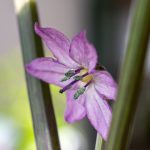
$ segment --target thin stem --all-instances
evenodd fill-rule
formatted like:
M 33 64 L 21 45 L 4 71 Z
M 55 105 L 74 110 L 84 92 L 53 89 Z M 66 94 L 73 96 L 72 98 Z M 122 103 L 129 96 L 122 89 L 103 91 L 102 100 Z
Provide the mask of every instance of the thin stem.
M 95 150 L 102 150 L 103 146 L 103 140 L 101 136 L 97 133 L 96 141 Z
M 138 97 L 140 90 L 141 81 L 143 73 L 144 63 L 145 58 L 147 49 L 150 30 L 150 0 L 137 0 L 137 4 L 135 8 L 134 16 L 132 22 L 131 30 L 127 48 L 127 51 L 123 67 L 122 67 L 119 85 L 118 95 L 116 103 L 114 106 L 114 112 L 112 120 L 112 125 L 110 130 L 110 134 L 108 140 L 106 144 L 106 149 L 109 150 L 123 150 L 127 148 L 130 134 L 131 134 L 131 129 L 132 129 L 135 112 L 138 100 Z

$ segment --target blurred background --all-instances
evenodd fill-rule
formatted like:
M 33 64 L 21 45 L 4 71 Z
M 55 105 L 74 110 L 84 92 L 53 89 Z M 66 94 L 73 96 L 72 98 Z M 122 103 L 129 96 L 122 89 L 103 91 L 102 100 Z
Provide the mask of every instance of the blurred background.
M 131 9 L 129 12 L 130 7 L 134 8 L 134 2 L 130 0 L 37 0 L 37 4 L 42 27 L 53 27 L 65 33 L 70 39 L 81 30 L 86 29 L 89 39 L 95 46 L 99 55 L 99 62 L 105 66 L 112 74 L 114 78 L 118 81 L 119 72 L 125 51 L 124 52 L 127 40 L 127 34 Z M 24 66 L 22 62 L 22 58 L 20 44 L 17 21 L 16 15 L 17 11 L 14 6 L 13 0 L 1 0 L 0 3 L 0 67 L 1 72 L 0 75 L 0 150 L 36 150 L 33 131 L 31 115 L 26 86 L 24 70 Z M 63 115 L 65 108 L 65 96 L 58 93 L 59 88 L 55 86 L 51 86 L 53 100 L 56 116 L 62 150 L 94 150 L 96 136 L 96 132 L 91 126 L 86 119 L 73 125 L 67 124 L 64 120 Z M 147 56 L 145 71 L 142 88 L 140 95 L 140 99 L 138 107 L 132 136 L 129 149 L 132 150 L 150 150 L 150 95 L 149 91 L 150 87 L 150 51 Z M 44 44 L 45 52 L 48 56 L 49 52 Z

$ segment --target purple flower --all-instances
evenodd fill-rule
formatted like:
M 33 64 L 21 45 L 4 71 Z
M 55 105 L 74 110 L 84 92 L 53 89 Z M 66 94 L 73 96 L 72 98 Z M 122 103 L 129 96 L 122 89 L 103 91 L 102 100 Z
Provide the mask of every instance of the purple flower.
M 97 54 L 95 48 L 87 40 L 85 31 L 81 32 L 73 38 L 71 43 L 65 35 L 58 31 L 52 28 L 41 28 L 36 22 L 35 27 L 35 31 L 44 41 L 52 53 L 55 58 L 40 58 L 33 60 L 30 64 L 26 65 L 26 70 L 32 75 L 48 83 L 54 84 L 62 87 L 60 93 L 66 92 L 67 98 L 67 104 L 65 114 L 65 120 L 70 123 L 83 119 L 86 116 L 94 127 L 101 135 L 105 140 L 107 139 L 112 113 L 109 105 L 107 100 L 115 100 L 116 96 L 117 85 L 110 74 L 104 69 L 99 70 L 96 69 L 97 63 Z

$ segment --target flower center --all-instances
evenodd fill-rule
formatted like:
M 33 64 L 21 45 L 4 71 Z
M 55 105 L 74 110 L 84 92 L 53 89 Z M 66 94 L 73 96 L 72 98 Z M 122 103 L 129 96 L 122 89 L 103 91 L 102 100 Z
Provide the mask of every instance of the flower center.
M 93 79 L 92 75 L 88 75 L 84 77 L 80 80 L 85 83 L 91 82 L 90 81 Z M 87 73 L 88 73 L 88 69 L 85 68 L 81 70 L 80 73 L 81 76 Z
M 69 71 L 65 73 L 65 77 L 60 81 L 63 82 L 69 80 L 71 78 L 75 79 L 67 85 L 58 92 L 62 93 L 71 88 L 73 84 L 78 83 L 76 82 L 81 81 L 85 83 L 85 85 L 77 90 L 75 94 L 74 93 L 74 98 L 75 100 L 79 98 L 78 97 L 84 93 L 87 87 L 91 82 L 91 81 L 93 78 L 93 76 L 92 75 L 88 73 L 88 69 L 82 67 L 76 70 L 69 70 Z

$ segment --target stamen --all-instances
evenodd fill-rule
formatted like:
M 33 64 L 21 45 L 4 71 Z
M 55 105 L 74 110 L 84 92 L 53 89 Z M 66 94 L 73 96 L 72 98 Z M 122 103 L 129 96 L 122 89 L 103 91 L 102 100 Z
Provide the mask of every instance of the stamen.
M 89 81 L 85 86 L 84 84 L 85 89 L 92 81 Z
M 71 86 L 79 80 L 75 80 L 73 81 L 66 86 L 58 92 L 62 93 L 66 91 L 66 90 L 70 89 Z
M 66 90 L 70 89 L 70 87 L 74 84 L 80 80 L 76 79 L 74 80 L 62 89 L 58 92 L 62 93 L 66 91 Z M 83 74 L 82 76 L 78 76 L 78 78 L 82 78 L 81 79 L 89 74 L 87 73 Z
M 82 69 L 85 69 L 82 67 L 78 68 L 80 69 L 75 70 L 75 73 L 79 73 Z
M 86 73 L 81 76 L 75 76 L 74 79 L 79 81 L 80 80 L 89 74 L 88 73 L 87 71 Z
M 83 88 L 78 89 L 74 95 L 74 98 L 75 100 L 79 98 L 78 97 L 84 93 L 86 88 L 85 87 L 81 87 Z
M 62 82 L 69 80 L 71 77 L 69 77 L 65 76 L 61 81 Z
M 83 68 L 83 67 L 80 68 L 76 70 L 69 70 L 69 71 L 65 73 L 65 77 L 60 81 L 63 82 L 69 80 L 70 78 L 80 72 Z
M 74 93 L 74 98 L 75 100 L 79 98 L 79 96 L 83 94 L 85 92 L 86 88 L 91 82 L 90 80 L 85 86 L 77 90 L 75 94 Z
M 74 77 L 73 78 L 73 79 L 78 80 L 78 81 L 82 79 L 82 76 L 76 76 Z
M 69 70 L 69 71 L 65 73 L 66 78 L 67 77 L 71 77 L 75 72 L 75 70 Z

